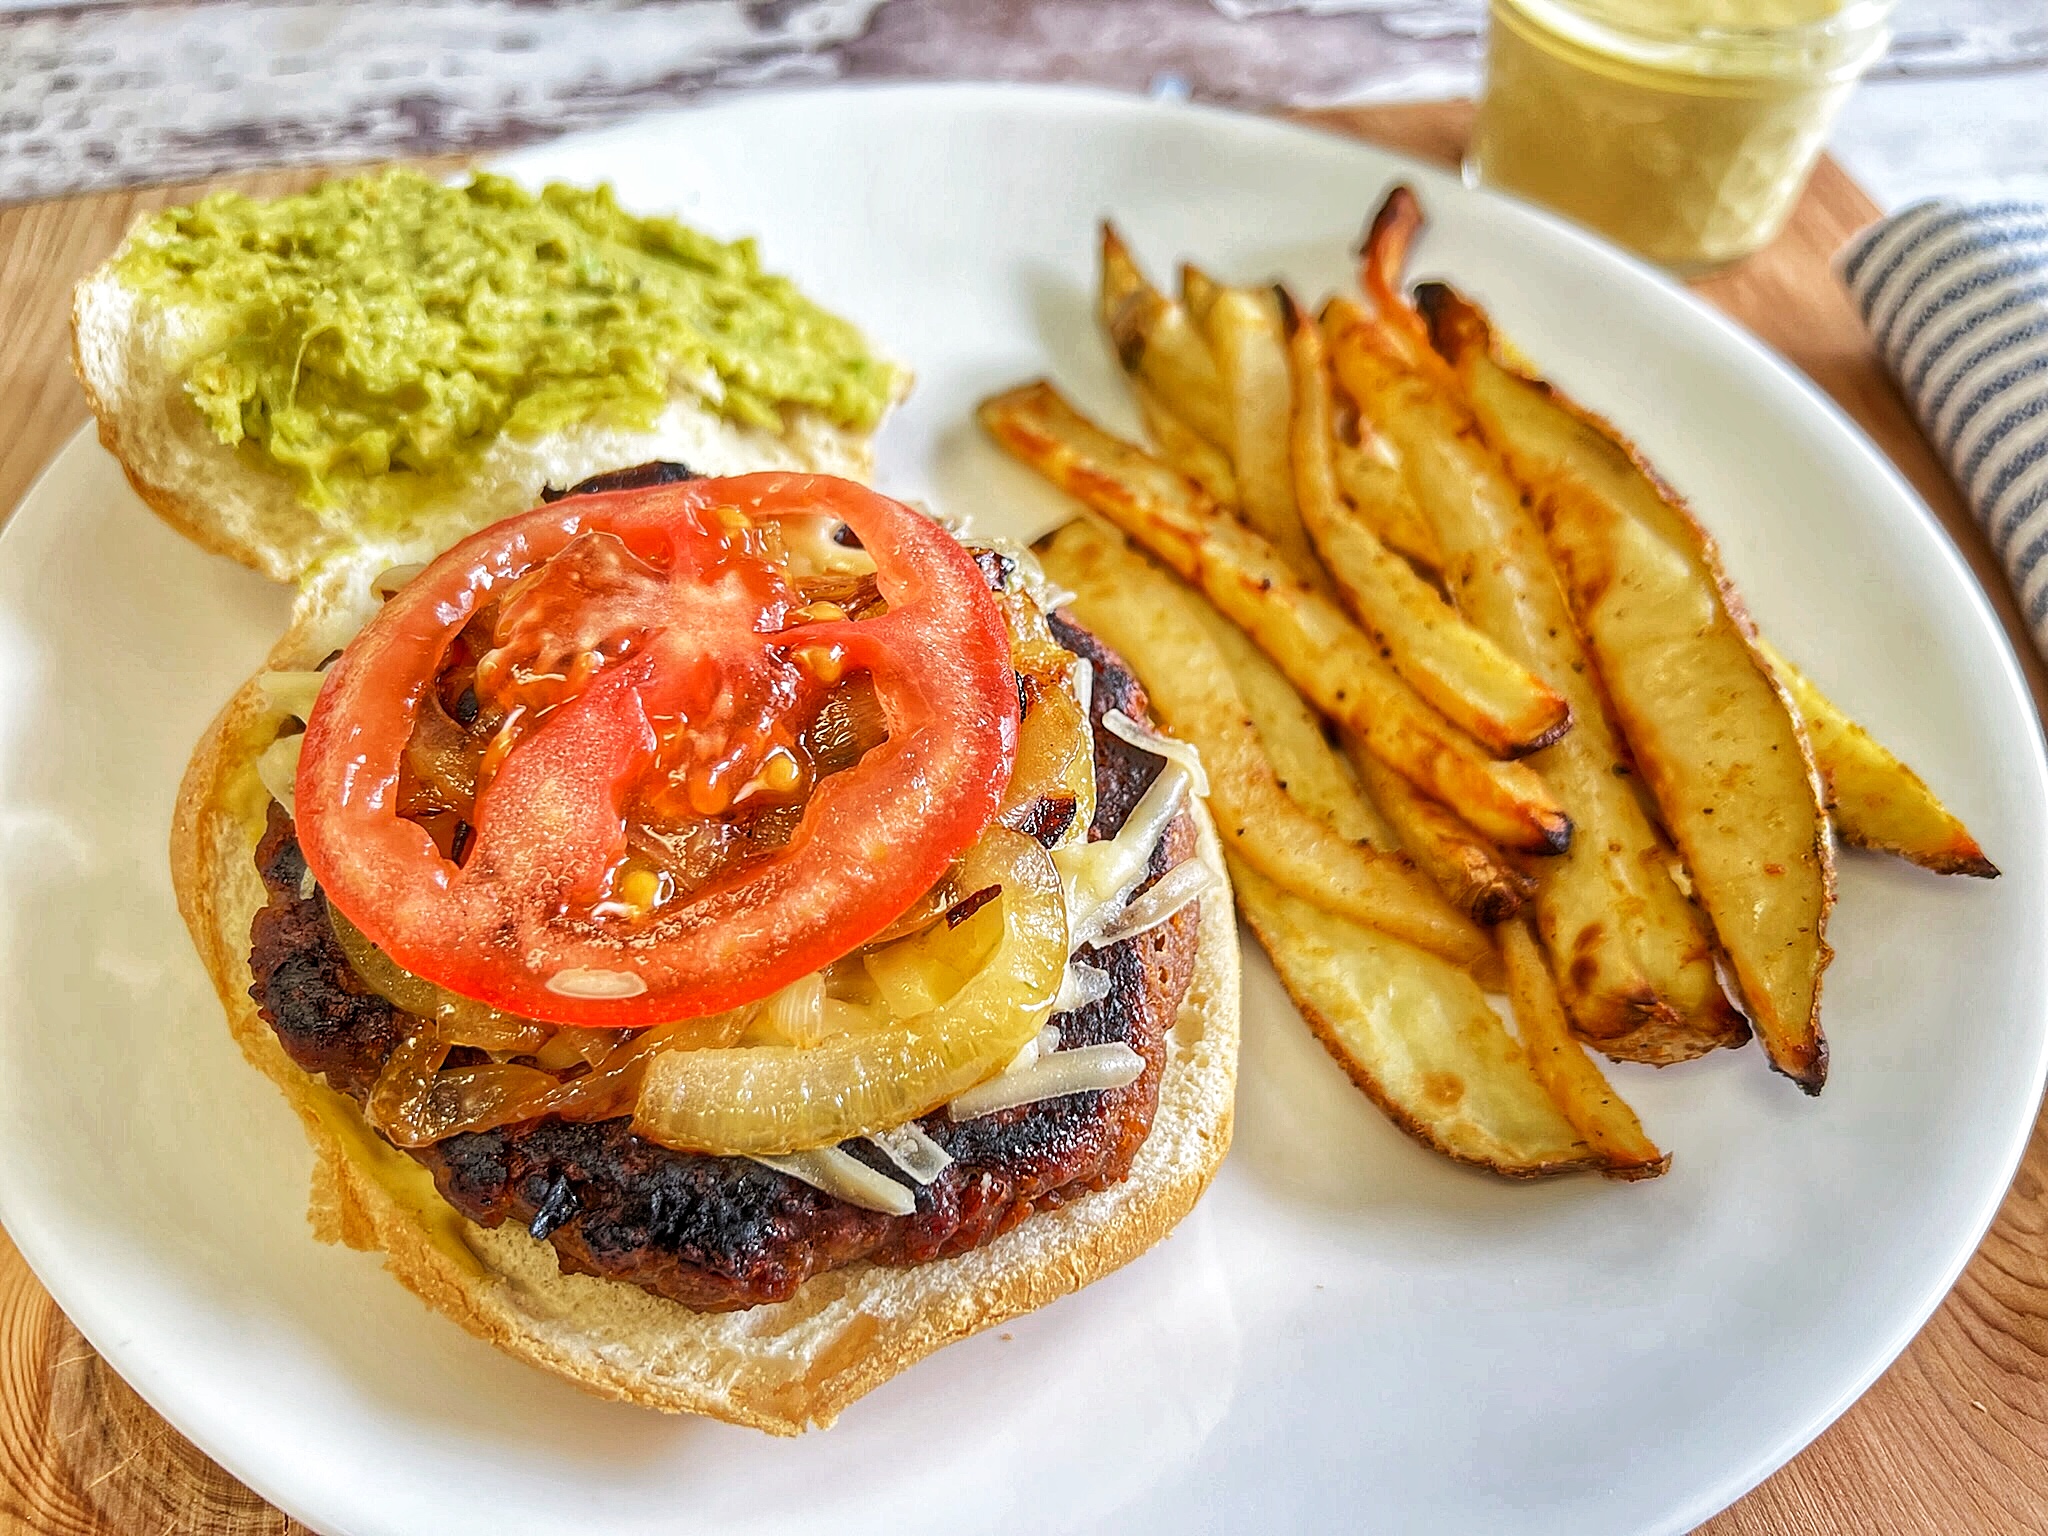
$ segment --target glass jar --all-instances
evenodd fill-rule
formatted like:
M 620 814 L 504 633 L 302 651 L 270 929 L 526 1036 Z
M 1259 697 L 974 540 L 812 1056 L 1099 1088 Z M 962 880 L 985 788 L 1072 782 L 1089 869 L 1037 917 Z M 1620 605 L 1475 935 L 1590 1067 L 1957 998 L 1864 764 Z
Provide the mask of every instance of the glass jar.
M 1859 77 L 1887 46 L 1893 0 L 1492 0 L 1487 76 L 1467 165 L 1468 177 L 1554 208 L 1675 272 L 1692 276 L 1734 262 L 1770 241 L 1785 224 L 1842 102 Z

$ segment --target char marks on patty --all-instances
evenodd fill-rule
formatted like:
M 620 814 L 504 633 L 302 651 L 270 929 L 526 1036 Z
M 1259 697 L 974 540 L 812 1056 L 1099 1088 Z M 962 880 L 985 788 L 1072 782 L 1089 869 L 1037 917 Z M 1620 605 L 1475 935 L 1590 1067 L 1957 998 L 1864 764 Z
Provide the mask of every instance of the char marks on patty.
M 813 1274 L 860 1260 L 902 1265 L 958 1254 L 986 1243 L 1031 1215 L 1122 1179 L 1153 1121 L 1169 1031 L 1193 971 L 1198 915 L 1192 906 L 1157 928 L 1091 955 L 1111 975 L 1111 992 L 1100 1002 L 1055 1018 L 1063 1046 L 1126 1042 L 1144 1058 L 1144 1073 L 1126 1088 L 1065 1096 L 955 1124 L 941 1110 L 920 1123 L 956 1160 L 935 1182 L 918 1190 L 915 1213 L 898 1218 L 857 1208 L 756 1162 L 674 1151 L 632 1135 L 627 1117 L 577 1124 L 552 1117 L 455 1137 L 408 1153 L 430 1170 L 443 1196 L 464 1216 L 487 1227 L 514 1220 L 553 1244 L 562 1269 L 629 1282 L 697 1309 L 733 1309 L 786 1298 Z M 333 935 L 323 893 L 308 885 L 290 817 L 275 803 L 256 859 L 270 899 L 252 924 L 252 996 L 295 1063 L 361 1103 L 406 1029 L 402 1013 L 360 983 Z M 1099 794 L 1091 838 L 1114 836 L 1162 764 L 1101 727 L 1108 708 L 1145 720 L 1145 695 L 1130 671 L 1086 631 L 1055 613 L 1054 635 L 1095 668 L 1092 719 Z M 1148 881 L 1194 853 L 1194 822 L 1184 810 L 1155 852 Z M 846 1150 L 893 1176 L 894 1166 L 862 1140 Z

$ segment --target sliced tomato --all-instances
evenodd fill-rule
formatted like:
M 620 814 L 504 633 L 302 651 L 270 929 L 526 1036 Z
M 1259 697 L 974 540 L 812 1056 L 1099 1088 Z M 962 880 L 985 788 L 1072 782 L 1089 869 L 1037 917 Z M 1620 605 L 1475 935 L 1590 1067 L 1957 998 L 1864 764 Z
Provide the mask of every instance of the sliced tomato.
M 493 525 L 446 552 L 389 602 L 331 668 L 307 727 L 296 784 L 298 834 L 309 866 L 335 906 L 398 965 L 445 988 L 522 1017 L 596 1027 L 641 1027 L 723 1011 L 764 997 L 869 940 L 933 885 L 993 820 L 1014 764 L 1019 712 L 1004 623 L 977 564 L 954 538 L 914 510 L 851 482 L 823 476 L 761 474 L 573 497 Z M 786 790 L 799 776 L 782 758 L 838 676 L 862 670 L 871 679 L 888 734 L 852 767 L 817 780 L 787 841 L 685 896 L 642 911 L 613 898 L 635 814 L 675 799 L 716 814 L 766 783 Z M 456 861 L 402 807 L 407 749 L 457 636 L 490 604 L 495 647 L 476 661 L 474 693 L 500 723 L 478 767 L 472 828 Z M 855 621 L 826 604 L 810 610 L 761 532 L 768 519 L 823 514 L 846 523 L 875 562 L 885 611 Z

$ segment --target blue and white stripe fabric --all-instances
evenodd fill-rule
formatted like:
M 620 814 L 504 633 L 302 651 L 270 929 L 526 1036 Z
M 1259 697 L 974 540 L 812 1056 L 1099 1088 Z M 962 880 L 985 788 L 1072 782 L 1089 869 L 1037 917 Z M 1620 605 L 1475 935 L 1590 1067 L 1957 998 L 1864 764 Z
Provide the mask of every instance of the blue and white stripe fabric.
M 1937 200 L 1911 206 L 1860 233 L 1837 257 L 1838 271 L 1874 340 L 1935 447 L 1940 451 L 2008 575 L 2035 646 L 2048 656 L 2048 202 L 2015 201 L 1966 204 Z

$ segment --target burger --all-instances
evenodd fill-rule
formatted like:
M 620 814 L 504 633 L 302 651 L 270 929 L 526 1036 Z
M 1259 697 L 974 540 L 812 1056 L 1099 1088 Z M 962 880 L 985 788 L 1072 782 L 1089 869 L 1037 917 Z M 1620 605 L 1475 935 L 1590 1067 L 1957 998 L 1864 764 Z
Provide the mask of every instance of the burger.
M 200 397 L 219 380 L 218 289 L 159 280 L 124 251 L 79 292 L 79 367 L 108 443 L 149 505 L 208 544 L 300 585 L 292 627 L 209 729 L 184 776 L 171 844 L 179 904 L 246 1056 L 285 1091 L 315 1148 L 311 1221 L 321 1239 L 381 1251 L 396 1278 L 479 1337 L 605 1395 L 788 1433 L 830 1422 L 846 1404 L 936 1348 L 1071 1291 L 1143 1252 L 1192 1207 L 1228 1145 L 1236 1052 L 1236 953 L 1229 898 L 1192 751 L 1155 729 L 1136 678 L 1074 622 L 1026 550 L 968 536 L 865 485 L 865 424 L 786 398 L 756 422 L 685 378 L 637 419 L 606 409 L 525 431 L 515 404 L 461 452 L 436 462 L 293 464 L 306 443 L 427 398 L 391 392 L 329 422 L 286 422 L 258 372 L 240 417 L 271 435 L 228 443 Z M 266 217 L 247 212 L 224 260 L 265 248 Z M 199 238 L 158 223 L 130 243 Z M 377 476 L 431 480 L 407 500 Z

